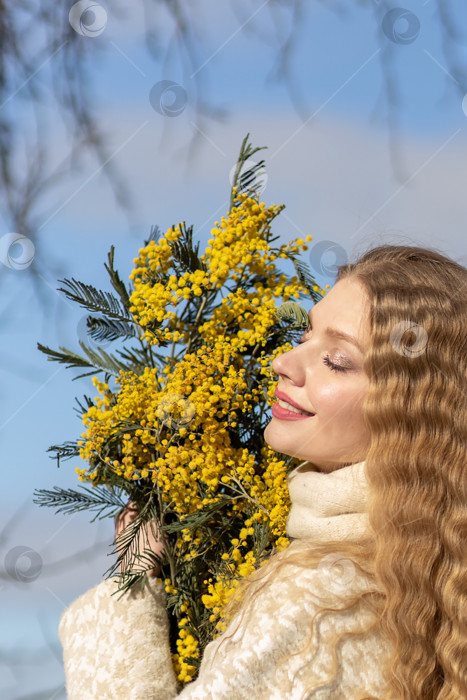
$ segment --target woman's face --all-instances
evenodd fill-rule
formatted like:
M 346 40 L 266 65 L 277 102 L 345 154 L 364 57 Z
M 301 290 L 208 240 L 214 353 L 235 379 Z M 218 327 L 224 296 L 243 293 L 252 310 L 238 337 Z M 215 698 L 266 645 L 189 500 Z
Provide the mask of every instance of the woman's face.
M 279 376 L 276 392 L 277 403 L 272 408 L 272 418 L 265 431 L 265 440 L 275 450 L 310 462 L 324 471 L 331 471 L 347 464 L 364 461 L 369 444 L 369 432 L 363 421 L 362 404 L 369 388 L 369 379 L 363 369 L 364 354 L 369 344 L 369 326 L 366 306 L 368 299 L 365 289 L 358 281 L 344 277 L 309 311 L 310 325 L 298 346 L 276 358 L 272 364 L 273 371 Z M 355 340 L 343 339 L 343 333 Z

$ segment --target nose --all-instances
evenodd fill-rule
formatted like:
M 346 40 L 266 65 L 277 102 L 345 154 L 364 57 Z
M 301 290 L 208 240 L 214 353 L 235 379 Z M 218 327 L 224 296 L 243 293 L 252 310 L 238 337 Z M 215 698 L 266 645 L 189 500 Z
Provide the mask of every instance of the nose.
M 271 364 L 272 369 L 281 379 L 287 379 L 294 384 L 298 386 L 303 385 L 305 381 L 305 367 L 301 352 L 302 346 L 298 345 L 292 349 L 276 357 Z

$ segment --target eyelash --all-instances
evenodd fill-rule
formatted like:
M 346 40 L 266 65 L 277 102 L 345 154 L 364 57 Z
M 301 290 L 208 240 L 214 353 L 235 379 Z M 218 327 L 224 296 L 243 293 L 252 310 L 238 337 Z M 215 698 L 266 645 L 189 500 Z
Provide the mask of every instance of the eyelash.
M 331 371 L 345 372 L 346 368 L 343 367 L 335 364 L 331 362 L 329 356 L 325 356 L 327 357 L 323 358 L 323 363 L 328 366 L 330 367 Z
M 329 355 L 328 355 L 323 358 L 323 363 L 329 367 L 331 371 L 345 372 L 346 368 L 343 367 L 332 362 Z M 304 334 L 304 336 L 310 332 L 311 330 L 311 326 L 310 324 Z M 299 344 L 306 342 L 303 338 L 303 335 L 302 338 L 299 342 Z

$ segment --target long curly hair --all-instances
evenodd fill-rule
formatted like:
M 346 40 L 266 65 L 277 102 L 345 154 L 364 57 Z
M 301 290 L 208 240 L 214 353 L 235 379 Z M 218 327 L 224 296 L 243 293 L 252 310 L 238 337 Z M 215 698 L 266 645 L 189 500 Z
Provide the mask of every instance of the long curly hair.
M 369 250 L 356 262 L 340 267 L 337 280 L 350 277 L 359 280 L 366 288 L 370 301 L 371 343 L 365 361 L 365 370 L 370 378 L 370 387 L 362 410 L 372 437 L 366 460 L 366 472 L 370 491 L 369 522 L 375 534 L 374 575 L 385 591 L 386 598 L 381 619 L 381 629 L 393 643 L 395 649 L 388 675 L 393 697 L 414 700 L 456 700 L 467 696 L 467 269 L 437 252 L 416 247 L 388 245 Z
M 357 280 L 365 287 L 369 298 L 370 344 L 363 366 L 371 382 L 362 408 L 371 437 L 365 468 L 369 491 L 368 513 L 371 535 L 358 542 L 330 542 L 311 545 L 306 554 L 281 552 L 240 587 L 229 613 L 249 607 L 243 603 L 266 585 L 271 585 L 288 563 L 315 568 L 329 551 L 351 560 L 375 585 L 373 591 L 347 598 L 346 606 L 326 607 L 330 610 L 348 610 L 362 603 L 374 612 L 374 621 L 367 631 L 376 627 L 388 641 L 393 652 L 381 669 L 388 685 L 383 700 L 459 700 L 467 697 L 467 268 L 432 250 L 409 246 L 383 245 L 366 251 L 358 260 L 339 267 L 336 281 L 346 278 Z M 334 648 L 342 637 L 335 637 Z

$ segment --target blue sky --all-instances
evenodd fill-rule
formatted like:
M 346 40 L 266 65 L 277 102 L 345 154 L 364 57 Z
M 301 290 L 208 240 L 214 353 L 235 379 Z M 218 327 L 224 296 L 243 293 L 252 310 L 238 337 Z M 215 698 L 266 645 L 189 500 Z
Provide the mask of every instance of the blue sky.
M 108 184 L 93 159 L 85 159 L 81 170 L 72 170 L 44 206 L 33 265 L 41 263 L 41 300 L 26 271 L 0 266 L 0 311 L 2 318 L 0 417 L 4 487 L 1 493 L 3 574 L 7 555 L 17 546 L 28 547 L 40 556 L 44 569 L 29 584 L 3 576 L 0 646 L 8 661 L 0 664 L 0 696 L 19 699 L 35 691 L 57 687 L 63 682 L 56 628 L 62 608 L 100 579 L 109 563 L 105 553 L 112 538 L 112 523 L 90 524 L 86 514 L 68 518 L 31 504 L 33 489 L 77 485 L 73 462 L 64 462 L 59 471 L 46 453 L 47 446 L 75 438 L 82 428 L 73 411 L 74 396 L 93 392 L 89 379 L 72 382 L 72 373 L 48 361 L 36 350 L 36 343 L 77 348 L 77 330 L 84 310 L 69 307 L 56 293 L 58 279 L 71 276 L 98 286 L 107 284 L 103 265 L 111 243 L 116 245 L 116 263 L 123 277 L 129 274 L 135 254 L 154 223 L 163 229 L 181 220 L 194 224 L 197 238 L 204 244 L 214 221 L 226 212 L 229 194 L 228 175 L 247 131 L 255 145 L 268 146 L 264 154 L 269 175 L 264 200 L 287 205 L 275 228 L 283 241 L 310 233 L 314 243 L 327 241 L 349 256 L 373 242 L 396 241 L 431 246 L 465 262 L 467 117 L 462 108 L 463 91 L 450 72 L 443 50 L 436 2 L 408 2 L 403 7 L 417 16 L 420 26 L 416 39 L 405 45 L 392 42 L 381 31 L 382 16 L 397 3 L 370 3 L 338 13 L 313 2 L 305 8 L 290 66 L 304 115 L 296 113 L 283 83 L 271 80 L 278 42 L 270 46 L 245 34 L 253 19 L 241 30 L 229 3 L 197 3 L 196 23 L 207 32 L 196 57 L 210 102 L 226 111 L 225 121 L 196 121 L 194 80 L 182 70 L 176 54 L 166 65 L 153 62 L 144 45 L 141 3 L 123 6 L 121 17 L 108 4 L 106 29 L 97 37 L 81 37 L 82 41 L 101 42 L 102 50 L 88 64 L 98 102 L 100 123 L 108 130 L 112 158 L 131 186 L 135 207 L 131 223 L 117 206 Z M 169 117 L 155 111 L 148 100 L 151 88 L 161 80 L 172 80 L 187 91 L 187 104 L 179 116 Z M 387 104 L 381 63 L 384 56 L 393 65 L 400 93 L 397 151 L 391 150 L 387 126 Z M 55 134 L 51 152 L 57 163 L 70 152 L 69 138 L 51 105 L 45 105 Z M 245 20 L 254 14 L 255 25 L 272 36 L 268 3 L 238 3 Z M 321 284 L 333 282 L 325 267 L 333 264 L 332 254 L 317 260 L 312 244 L 308 257 Z M 171 22 L 161 11 L 158 23 L 162 54 L 172 38 Z M 90 546 L 91 550 L 55 574 L 53 564 Z M 460 2 L 452 3 L 460 35 L 466 29 L 467 15 Z M 7 659 L 17 649 L 32 660 L 30 665 L 14 666 Z M 194 133 L 200 138 L 192 158 L 188 152 Z M 461 64 L 467 57 L 464 44 L 455 47 Z M 23 119 L 21 100 L 9 103 Z M 278 31 L 288 25 L 284 10 Z M 5 532 L 5 526 L 16 513 L 17 521 Z M 10 231 L 8 221 L 2 219 L 3 235 Z

